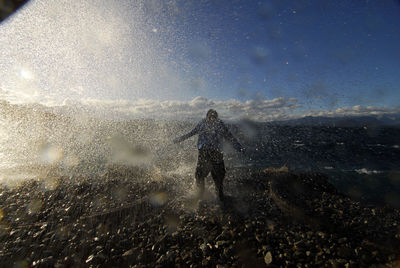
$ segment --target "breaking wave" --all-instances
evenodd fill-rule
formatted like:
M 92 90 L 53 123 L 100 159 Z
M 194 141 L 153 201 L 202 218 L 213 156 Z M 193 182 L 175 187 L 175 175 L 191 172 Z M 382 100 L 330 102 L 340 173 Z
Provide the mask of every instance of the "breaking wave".
M 197 156 L 192 143 L 186 142 L 177 146 L 172 144 L 172 138 L 179 133 L 190 129 L 193 125 L 189 123 L 146 120 L 110 120 L 94 118 L 84 114 L 59 114 L 51 112 L 44 106 L 38 105 L 32 106 L 11 104 L 3 100 L 0 104 L 0 113 L 3 115 L 0 120 L 0 159 L 1 181 L 16 180 L 39 177 L 51 173 L 62 175 L 81 174 L 88 176 L 95 176 L 102 173 L 111 166 L 120 165 L 178 174 L 185 174 L 193 168 Z

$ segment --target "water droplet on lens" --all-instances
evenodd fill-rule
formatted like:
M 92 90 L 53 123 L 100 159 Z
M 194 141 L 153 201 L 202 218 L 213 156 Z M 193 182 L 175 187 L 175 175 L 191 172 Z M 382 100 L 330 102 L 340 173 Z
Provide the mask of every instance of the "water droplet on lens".
M 28 214 L 35 214 L 39 213 L 43 205 L 43 201 L 39 200 L 40 199 L 34 199 L 36 200 L 32 200 L 28 205 L 26 209 L 27 209 Z
M 50 191 L 54 190 L 58 188 L 59 182 L 58 178 L 52 177 L 48 177 L 50 178 L 46 178 L 42 183 L 42 186 L 45 191 Z
M 167 193 L 163 192 L 157 192 L 159 193 L 155 193 L 151 196 L 150 197 L 150 203 L 155 206 L 159 206 L 163 205 L 167 202 L 168 198 Z
M 54 145 L 46 143 L 47 144 L 43 144 L 40 148 L 40 159 L 43 163 L 50 164 L 55 164 L 61 161 L 63 157 L 63 152 L 62 148 L 56 145 Z

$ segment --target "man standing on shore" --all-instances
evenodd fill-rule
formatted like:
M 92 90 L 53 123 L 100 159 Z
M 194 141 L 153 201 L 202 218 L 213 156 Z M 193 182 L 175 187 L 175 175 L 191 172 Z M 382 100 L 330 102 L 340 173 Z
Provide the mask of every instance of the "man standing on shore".
M 222 149 L 222 140 L 225 139 L 231 142 L 234 148 L 239 151 L 243 152 L 245 150 L 242 146 L 231 133 L 224 123 L 219 119 L 216 110 L 210 109 L 207 113 L 206 118 L 200 121 L 194 129 L 188 133 L 173 140 L 174 144 L 183 141 L 192 136 L 198 134 L 198 161 L 195 174 L 196 182 L 199 192 L 200 199 L 204 195 L 205 179 L 210 172 L 214 181 L 219 199 L 222 201 L 224 200 L 223 187 L 223 182 L 225 175 L 225 168 Z

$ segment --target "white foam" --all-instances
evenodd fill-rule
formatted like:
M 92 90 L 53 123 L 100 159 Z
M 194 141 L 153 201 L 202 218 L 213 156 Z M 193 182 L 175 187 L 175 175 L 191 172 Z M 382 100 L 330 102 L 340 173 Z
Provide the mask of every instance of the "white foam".
M 382 173 L 382 171 L 372 170 L 367 170 L 366 168 L 362 168 L 360 169 L 355 169 L 355 171 L 359 174 L 365 174 L 369 175 L 374 174 L 378 174 Z

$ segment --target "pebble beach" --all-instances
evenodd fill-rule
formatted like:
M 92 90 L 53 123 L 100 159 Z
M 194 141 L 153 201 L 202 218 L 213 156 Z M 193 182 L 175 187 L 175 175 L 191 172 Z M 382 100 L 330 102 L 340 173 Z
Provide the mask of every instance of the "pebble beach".
M 26 181 L 14 187 L 2 187 L 0 193 L 0 267 L 266 267 L 285 267 L 289 266 L 308 267 L 365 267 L 378 266 L 395 267 L 400 264 L 400 225 L 400 212 L 388 206 L 380 207 L 363 205 L 336 191 L 322 174 L 301 174 L 253 170 L 235 171 L 236 176 L 227 176 L 225 187 L 227 195 L 224 203 L 215 198 L 212 183 L 202 200 L 195 199 L 194 194 L 179 185 L 183 182 L 174 177 L 162 176 L 155 180 L 154 175 L 145 170 L 119 167 L 112 169 L 96 178 L 75 177 L 50 177 Z

